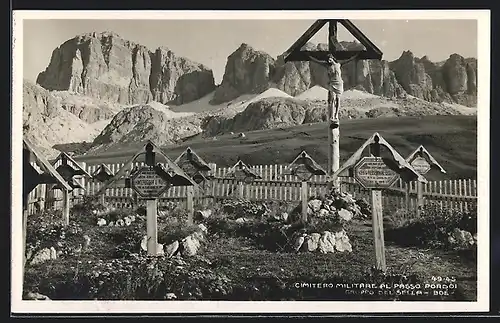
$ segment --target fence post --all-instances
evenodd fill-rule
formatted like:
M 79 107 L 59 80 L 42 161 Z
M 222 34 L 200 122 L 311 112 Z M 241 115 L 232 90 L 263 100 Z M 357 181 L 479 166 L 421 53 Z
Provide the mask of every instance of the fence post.
M 383 220 L 382 192 L 381 190 L 380 190 L 371 189 L 372 205 L 372 225 L 374 241 L 375 252 L 376 258 L 376 268 L 385 272 L 386 270 L 385 248 L 384 243 Z
M 243 199 L 244 197 L 244 188 L 243 181 L 238 181 L 238 195 L 240 199 Z
M 418 218 L 421 214 L 423 207 L 424 202 L 423 199 L 423 183 L 419 181 L 416 182 L 417 190 L 417 216 Z
M 302 208 L 301 212 L 302 220 L 305 224 L 307 222 L 307 218 L 308 200 L 308 185 L 307 181 L 302 181 L 301 186 L 301 196 Z
M 70 203 L 70 199 L 69 192 L 67 189 L 63 188 L 63 207 L 62 214 L 63 224 L 65 225 L 69 225 L 69 217 Z
M 405 209 L 407 214 L 411 213 L 410 212 L 410 184 L 409 182 L 405 182 L 405 186 L 404 184 L 405 190 Z
M 247 200 L 251 200 L 251 186 L 248 182 L 245 186 L 246 193 L 245 191 L 245 196 Z
M 157 249 L 158 243 L 157 234 L 158 236 L 157 227 L 157 205 L 158 199 L 149 199 L 146 201 L 147 209 L 147 251 L 148 255 L 157 255 Z
M 188 220 L 188 224 L 191 225 L 193 224 L 194 207 L 193 203 L 194 187 L 192 186 L 188 186 L 186 191 L 187 199 L 187 204 Z

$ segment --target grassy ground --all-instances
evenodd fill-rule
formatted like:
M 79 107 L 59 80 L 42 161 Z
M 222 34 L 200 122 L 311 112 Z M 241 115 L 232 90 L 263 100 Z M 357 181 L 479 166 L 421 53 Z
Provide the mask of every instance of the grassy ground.
M 477 116 L 426 116 L 424 117 L 407 117 L 349 120 L 343 121 L 341 125 L 341 134 L 340 147 L 341 163 L 357 150 L 364 141 L 375 132 L 379 132 L 404 158 L 421 144 L 426 148 L 447 171 L 446 178 L 475 178 L 477 165 Z M 180 155 L 188 146 L 195 150 L 205 161 L 216 163 L 221 167 L 233 166 L 239 156 L 249 165 L 288 164 L 302 150 L 306 150 L 313 158 L 321 164 L 325 165 L 327 160 L 327 134 L 325 122 L 288 128 L 256 131 L 246 133 L 246 138 L 242 139 L 234 135 L 227 134 L 220 136 L 216 140 L 194 137 L 177 146 L 162 147 L 168 156 L 173 159 Z M 141 142 L 134 146 L 122 147 L 114 151 L 77 157 L 76 161 L 83 161 L 89 164 L 126 162 L 141 146 Z
M 361 275 L 375 264 L 371 222 L 357 222 L 349 232 L 350 239 L 353 246 L 353 253 L 322 254 L 318 253 L 278 253 L 265 250 L 256 249 L 250 240 L 242 238 L 221 238 L 210 243 L 212 247 L 203 253 L 211 260 L 224 265 L 218 269 L 234 279 L 244 280 L 255 276 L 279 278 L 289 288 L 294 288 L 293 283 L 336 282 L 342 276 L 346 282 L 357 283 L 369 282 Z M 424 285 L 426 283 L 433 284 L 433 277 L 447 277 L 456 279 L 458 287 L 454 295 L 446 296 L 448 300 L 458 299 L 470 301 L 475 301 L 477 284 L 476 266 L 474 261 L 465 259 L 456 252 L 452 251 L 434 250 L 399 246 L 390 242 L 386 242 L 386 260 L 389 271 L 416 274 Z M 414 297 L 419 300 L 437 300 L 436 296 Z M 328 295 L 327 291 L 319 297 L 326 299 L 334 299 L 339 296 Z
M 476 301 L 477 279 L 476 261 L 462 252 L 437 248 L 429 249 L 415 245 L 404 245 L 402 241 L 388 235 L 385 240 L 387 267 L 390 278 L 377 276 L 371 270 L 375 263 L 371 221 L 358 219 L 351 221 L 346 230 L 352 245 L 352 252 L 337 252 L 330 254 L 282 251 L 272 251 L 274 238 L 277 233 L 275 226 L 264 225 L 257 228 L 258 220 L 242 226 L 236 225 L 220 210 L 215 210 L 217 217 L 206 223 L 210 233 L 198 255 L 178 260 L 159 258 L 157 270 L 149 266 L 149 261 L 143 257 L 136 262 L 129 254 L 139 252 L 139 242 L 146 233 L 144 219 L 128 227 L 99 227 L 95 225 L 97 217 L 74 209 L 71 214 L 71 226 L 64 239 L 60 229 L 55 230 L 53 217 L 32 218 L 28 224 L 28 242 L 41 241 L 44 246 L 54 245 L 56 241 L 63 241 L 62 250 L 79 245 L 83 234 L 90 236 L 90 249 L 79 255 L 70 255 L 35 266 L 27 266 L 25 287 L 29 291 L 34 289 L 54 299 L 161 299 L 167 291 L 174 292 L 182 299 L 233 300 L 393 300 L 394 296 L 346 295 L 346 290 L 361 291 L 346 287 L 325 288 L 297 287 L 297 283 L 345 284 L 362 283 L 400 283 L 402 274 L 406 283 L 421 284 L 422 289 L 428 291 L 430 295 L 400 295 L 399 300 L 457 300 Z M 185 213 L 170 213 L 159 218 L 159 242 L 169 244 L 175 239 L 180 239 L 191 232 L 185 223 Z M 434 284 L 433 277 L 446 277 L 456 280 L 457 288 L 448 291 L 448 295 L 432 295 L 442 289 L 425 287 L 425 284 Z M 270 208 L 275 212 L 283 211 L 286 206 L 280 204 Z M 118 214 L 136 214 L 131 210 L 117 210 Z M 214 225 L 220 219 L 231 226 Z M 391 292 L 407 290 L 396 286 Z M 107 277 L 97 279 L 96 271 Z M 217 293 L 217 289 L 226 290 L 224 294 Z M 231 219 L 239 216 L 237 212 L 231 215 Z M 265 238 L 261 234 L 263 229 L 266 234 Z M 375 289 L 376 294 L 382 290 Z

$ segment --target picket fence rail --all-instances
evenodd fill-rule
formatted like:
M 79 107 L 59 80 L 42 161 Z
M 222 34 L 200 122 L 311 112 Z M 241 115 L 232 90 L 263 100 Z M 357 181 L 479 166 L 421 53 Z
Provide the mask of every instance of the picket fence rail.
M 300 201 L 301 183 L 292 175 L 283 174 L 287 165 L 258 165 L 249 167 L 262 178 L 245 185 L 244 193 L 246 199 L 265 201 Z M 430 181 L 423 185 L 424 204 L 435 203 L 444 209 L 470 210 L 477 206 L 477 181 L 473 179 L 457 179 L 453 180 Z M 201 185 L 202 190 L 195 193 L 195 204 L 206 204 L 211 201 L 234 198 L 238 197 L 238 184 L 236 180 L 225 176 L 231 167 L 219 167 L 210 163 L 214 179 Z M 31 193 L 28 200 L 29 205 L 28 212 L 33 213 L 44 207 L 59 209 L 62 204 L 62 191 L 48 189 L 48 185 L 42 184 L 35 188 Z M 105 202 L 118 207 L 130 207 L 133 203 L 133 192 L 131 188 L 126 188 L 123 179 L 105 191 Z M 384 191 L 383 198 L 384 208 L 400 209 L 405 207 L 405 183 L 400 179 L 389 189 Z M 78 180 L 85 189 L 77 189 L 73 191 L 72 202 L 75 203 L 84 196 L 94 195 L 103 184 L 95 179 L 82 178 Z M 360 186 L 353 178 L 345 177 L 341 179 L 341 190 L 353 194 L 355 198 L 364 198 L 369 202 L 369 191 Z M 159 200 L 160 207 L 170 202 L 185 202 L 187 187 L 172 187 L 163 194 Z M 312 176 L 309 182 L 309 196 L 315 196 L 325 194 L 327 190 L 326 176 Z M 409 201 L 410 209 L 416 209 L 417 203 L 417 191 L 416 182 L 409 182 Z M 114 173 L 118 172 L 125 164 L 107 164 L 108 168 Z M 100 165 L 88 165 L 80 163 L 90 174 L 94 173 Z M 135 163 L 131 168 L 144 165 L 142 163 Z

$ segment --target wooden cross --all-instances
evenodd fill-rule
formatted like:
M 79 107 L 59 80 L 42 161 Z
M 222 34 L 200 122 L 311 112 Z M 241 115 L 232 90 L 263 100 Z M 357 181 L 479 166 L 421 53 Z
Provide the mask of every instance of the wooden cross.
M 294 61 L 309 61 L 324 62 L 328 61 L 328 55 L 333 55 L 337 61 L 342 61 L 346 62 L 355 58 L 359 60 L 364 59 L 382 59 L 382 53 L 353 23 L 346 19 L 340 19 L 328 20 L 318 20 L 289 48 L 285 54 L 285 62 Z M 339 101 L 337 95 L 329 88 L 328 97 L 328 116 L 329 120 L 328 135 L 328 176 L 331 177 L 339 169 L 340 161 L 339 145 L 340 133 L 340 127 L 338 118 L 339 108 Z M 340 51 L 336 49 L 337 39 L 337 23 L 341 24 L 366 48 L 363 50 L 352 50 Z M 328 51 L 311 51 L 301 50 L 307 41 L 323 27 L 327 23 L 329 24 L 328 33 Z M 329 181 L 329 188 L 335 187 L 339 189 L 339 180 Z

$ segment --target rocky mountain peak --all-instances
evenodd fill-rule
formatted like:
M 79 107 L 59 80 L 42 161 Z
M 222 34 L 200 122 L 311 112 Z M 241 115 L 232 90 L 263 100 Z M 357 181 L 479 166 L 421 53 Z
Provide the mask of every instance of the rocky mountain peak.
M 76 36 L 79 37 L 85 37 L 100 38 L 98 39 L 105 38 L 112 38 L 112 37 L 124 39 L 118 33 L 111 31 L 104 31 L 98 32 L 94 31 L 92 32 L 84 33 Z
M 79 35 L 65 42 L 53 51 L 50 62 L 46 69 L 37 76 L 37 83 L 48 90 L 70 91 L 105 101 L 126 104 L 146 103 L 155 100 L 162 103 L 177 104 L 186 103 L 200 98 L 213 91 L 215 87 L 212 71 L 200 64 L 175 55 L 169 48 L 162 47 L 152 52 L 144 46 L 124 39 L 114 32 L 105 31 L 100 33 L 94 32 Z
M 262 92 L 269 88 L 269 83 L 274 73 L 275 59 L 265 52 L 256 50 L 252 47 L 243 42 L 228 58 L 225 68 L 225 72 L 221 84 L 216 90 L 213 98 L 211 104 L 218 104 L 229 101 L 239 96 L 244 93 L 252 93 L 257 94 Z

